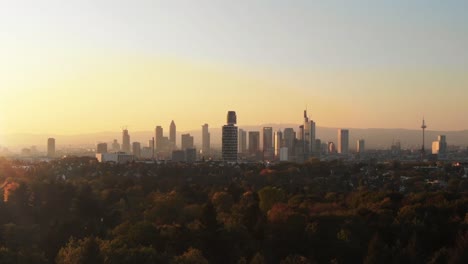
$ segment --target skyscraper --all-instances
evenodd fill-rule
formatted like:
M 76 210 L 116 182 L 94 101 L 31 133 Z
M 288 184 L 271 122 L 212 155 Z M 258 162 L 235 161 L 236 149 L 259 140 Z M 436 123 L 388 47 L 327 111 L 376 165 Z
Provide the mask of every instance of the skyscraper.
M 107 143 L 99 143 L 97 144 L 96 153 L 107 153 Z
M 130 153 L 130 136 L 127 129 L 123 129 L 122 134 L 122 151 L 128 154 Z
M 248 133 L 249 149 L 249 153 L 252 155 L 256 155 L 260 150 L 260 132 L 258 131 L 249 131 Z
M 163 140 L 163 128 L 160 126 L 156 126 L 155 131 L 155 149 L 158 151 L 162 151 L 164 147 Z
M 263 152 L 264 160 L 273 160 L 274 156 L 273 137 L 273 131 L 272 127 L 264 127 L 263 130 Z
M 247 133 L 245 130 L 241 129 L 239 129 L 238 140 L 238 152 L 242 154 L 245 154 L 247 150 Z
M 237 160 L 238 132 L 236 124 L 237 123 L 237 119 L 235 111 L 229 111 L 227 117 L 227 125 L 224 125 L 222 129 L 222 157 L 224 161 L 229 162 L 236 162 Z
M 357 142 L 357 147 L 356 149 L 357 153 L 361 154 L 364 153 L 365 149 L 365 143 L 364 139 L 359 139 Z
M 47 145 L 47 156 L 50 157 L 55 157 L 55 139 L 53 138 L 48 138 Z
M 176 126 L 173 120 L 172 119 L 170 126 L 170 131 L 169 140 L 171 144 L 171 148 L 176 149 Z
M 447 147 L 446 136 L 444 135 L 439 135 L 438 138 L 438 140 L 433 142 L 432 145 L 432 154 L 436 154 L 440 156 L 444 156 L 445 155 L 447 151 Z
M 288 148 L 288 155 L 289 159 L 292 159 L 293 155 L 293 153 L 295 153 L 294 147 L 296 138 L 296 134 L 293 128 L 285 128 L 283 134 L 285 147 Z
M 112 150 L 115 152 L 119 152 L 120 150 L 120 145 L 117 140 L 118 139 L 114 139 L 112 145 Z
M 345 129 L 338 129 L 338 153 L 343 154 L 348 154 L 349 150 L 349 130 Z
M 141 157 L 141 144 L 138 142 L 133 142 L 132 145 L 132 152 L 135 157 L 136 159 L 137 157 L 137 159 Z
M 275 132 L 274 147 L 275 153 L 275 157 L 279 159 L 281 148 L 285 146 L 284 145 L 283 134 L 280 129 L 279 131 Z
M 203 126 L 202 124 L 202 154 L 205 155 L 209 155 L 210 153 L 210 134 L 208 128 L 208 124 L 204 124 Z
M 316 125 L 314 121 L 313 120 L 309 120 L 309 118 L 307 115 L 307 110 L 305 110 L 304 113 L 303 135 L 302 137 L 303 141 L 304 149 L 303 153 L 308 156 L 315 154 L 316 148 L 315 140 L 316 138 Z
M 194 137 L 189 134 L 182 134 L 181 137 L 181 150 L 185 150 L 184 151 L 188 148 L 194 148 Z

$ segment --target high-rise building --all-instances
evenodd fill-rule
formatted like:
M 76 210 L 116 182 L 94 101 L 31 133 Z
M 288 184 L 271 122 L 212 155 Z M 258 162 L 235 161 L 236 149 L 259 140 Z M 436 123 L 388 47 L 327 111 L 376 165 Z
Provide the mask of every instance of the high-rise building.
M 343 154 L 348 154 L 349 150 L 349 130 L 345 129 L 338 129 L 338 153 Z
M 185 161 L 191 163 L 195 162 L 196 160 L 196 148 L 186 148 L 185 151 Z
M 238 144 L 238 132 L 236 124 L 237 123 L 237 119 L 235 111 L 229 111 L 227 117 L 227 125 L 224 125 L 222 129 L 222 157 L 224 161 L 229 162 L 237 162 L 238 152 L 237 148 Z
M 264 160 L 273 160 L 274 156 L 273 136 L 273 131 L 272 127 L 264 127 L 263 130 L 263 152 Z
M 176 126 L 173 120 L 172 119 L 170 126 L 170 131 L 169 140 L 171 144 L 171 148 L 176 149 Z
M 205 155 L 209 155 L 210 153 L 210 134 L 208 128 L 208 124 L 204 124 L 202 127 L 202 154 Z
M 432 154 L 436 154 L 440 156 L 441 156 L 445 155 L 447 151 L 447 147 L 446 136 L 444 135 L 439 135 L 438 138 L 438 140 L 433 142 L 432 145 Z
M 107 153 L 107 143 L 99 143 L 97 144 L 96 153 Z
M 337 152 L 336 150 L 336 146 L 335 146 L 334 142 L 328 142 L 328 152 L 329 154 L 333 154 Z
M 249 131 L 248 133 L 249 149 L 249 153 L 252 155 L 257 155 L 260 150 L 260 132 L 258 131 Z
M 120 150 L 120 145 L 117 140 L 118 139 L 114 139 L 112 145 L 112 151 L 115 152 L 119 152 Z
M 55 138 L 48 138 L 47 145 L 47 156 L 50 157 L 55 157 Z
M 182 134 L 181 137 L 181 150 L 186 150 L 188 148 L 193 148 L 194 146 L 194 137 L 189 134 Z
M 141 146 L 140 142 L 133 142 L 132 145 L 132 152 L 135 157 L 135 158 L 139 159 L 141 156 Z
M 294 147 L 296 138 L 296 134 L 293 128 L 285 128 L 283 134 L 285 147 L 289 148 L 288 149 L 288 156 L 290 159 L 292 158 L 295 151 Z
M 128 154 L 130 153 L 130 136 L 127 129 L 124 129 L 122 132 L 122 151 Z
M 239 129 L 238 138 L 238 152 L 242 154 L 245 154 L 247 150 L 247 133 L 245 130 L 241 129 Z
M 163 138 L 163 128 L 161 126 L 157 126 L 155 129 L 155 149 L 158 151 L 162 151 L 164 147 Z
M 304 153 L 308 156 L 314 155 L 316 151 L 315 138 L 316 140 L 316 125 L 314 121 L 309 119 L 307 115 L 307 110 L 305 110 L 304 113 L 303 135 L 302 137 L 304 149 Z
M 275 132 L 274 143 L 275 157 L 279 159 L 281 148 L 284 147 L 283 133 L 282 133 L 280 129 L 279 131 Z
M 356 149 L 357 153 L 361 154 L 364 153 L 365 149 L 365 141 L 364 139 L 361 139 L 357 140 L 357 147 Z

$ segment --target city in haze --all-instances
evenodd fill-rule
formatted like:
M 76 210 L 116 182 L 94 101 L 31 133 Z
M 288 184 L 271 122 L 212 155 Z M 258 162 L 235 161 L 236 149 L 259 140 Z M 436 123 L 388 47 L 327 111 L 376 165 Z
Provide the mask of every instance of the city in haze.
M 180 264 L 227 264 L 468 263 L 468 33 L 468 0 L 54 0 L 0 0 L 0 263 L 70 264 L 157 263 Z
M 239 125 L 256 125 L 268 123 L 297 123 L 297 114 L 306 107 L 315 121 L 325 127 L 417 129 L 423 114 L 430 122 L 430 129 L 445 131 L 468 129 L 467 107 L 463 95 L 468 84 L 467 70 L 468 22 L 464 12 L 468 7 L 464 1 L 355 1 L 346 4 L 341 1 L 124 1 L 20 1 L 3 1 L 0 5 L 0 73 L 0 126 L 2 135 L 24 133 L 70 135 L 119 130 L 124 125 L 135 131 L 152 130 L 155 124 L 177 120 L 180 131 L 194 130 L 204 123 L 220 128 L 224 123 L 224 113 L 233 108 L 239 114 Z M 0 138 L 1 145 L 9 144 Z

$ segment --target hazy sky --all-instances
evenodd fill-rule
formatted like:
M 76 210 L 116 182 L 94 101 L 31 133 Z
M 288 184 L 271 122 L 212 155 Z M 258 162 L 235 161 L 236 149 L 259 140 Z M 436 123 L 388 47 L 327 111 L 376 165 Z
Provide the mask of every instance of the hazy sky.
M 64 134 L 116 130 L 126 124 L 130 130 L 152 130 L 158 124 L 167 128 L 173 118 L 180 130 L 199 128 L 204 123 L 219 127 L 225 122 L 227 110 L 237 110 L 239 125 L 267 123 L 301 123 L 303 109 L 307 105 L 311 117 L 319 126 L 364 128 L 368 127 L 417 128 L 424 114 L 430 129 L 447 130 L 468 129 L 468 15 L 468 1 L 435 0 L 301 1 L 251 0 L 223 1 L 189 0 L 185 1 L 103 0 L 68 0 L 16 1 L 0 0 L 0 133 L 60 133 Z

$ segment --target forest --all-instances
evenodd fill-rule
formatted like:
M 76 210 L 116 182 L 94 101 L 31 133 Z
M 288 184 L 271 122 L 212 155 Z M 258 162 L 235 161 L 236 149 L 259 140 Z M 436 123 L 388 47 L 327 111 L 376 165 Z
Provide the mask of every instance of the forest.
M 144 163 L 102 164 L 91 158 L 70 157 L 49 162 L 30 163 L 0 158 L 0 180 L 2 196 L 0 200 L 0 263 L 253 263 L 468 263 L 468 182 L 461 177 L 457 169 L 447 164 L 433 164 L 441 169 L 430 172 L 395 162 L 386 164 L 349 164 L 339 161 L 323 162 L 314 159 L 303 164 L 283 163 L 267 166 L 263 164 L 247 164 L 231 165 L 208 162 L 196 164 L 150 164 Z M 447 184 L 445 188 L 433 188 L 434 178 L 446 180 Z M 406 188 L 402 189 L 404 176 Z

